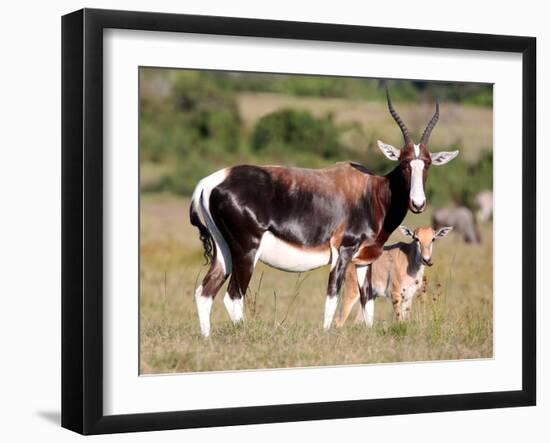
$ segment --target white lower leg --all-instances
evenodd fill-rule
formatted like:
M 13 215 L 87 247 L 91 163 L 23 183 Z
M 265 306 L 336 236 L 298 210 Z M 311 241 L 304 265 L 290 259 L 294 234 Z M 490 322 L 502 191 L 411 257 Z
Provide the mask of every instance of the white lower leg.
M 196 302 L 200 325 L 202 335 L 206 337 L 210 336 L 210 314 L 213 301 L 212 297 L 202 295 L 202 286 L 199 286 L 195 292 L 195 296 Z
M 410 317 L 412 301 L 412 297 L 404 300 L 401 305 L 401 311 L 403 320 L 408 320 Z
M 232 299 L 227 292 L 224 297 L 224 304 L 229 315 L 233 323 L 241 322 L 244 318 L 244 297 Z
M 363 317 L 366 325 L 370 327 L 373 325 L 374 313 L 374 298 L 373 298 L 366 300 L 365 306 L 361 309 L 363 309 Z
M 325 305 L 324 322 L 324 326 L 323 326 L 325 330 L 329 329 L 332 323 L 333 319 L 337 306 L 337 301 L 338 301 L 336 296 L 327 296 Z

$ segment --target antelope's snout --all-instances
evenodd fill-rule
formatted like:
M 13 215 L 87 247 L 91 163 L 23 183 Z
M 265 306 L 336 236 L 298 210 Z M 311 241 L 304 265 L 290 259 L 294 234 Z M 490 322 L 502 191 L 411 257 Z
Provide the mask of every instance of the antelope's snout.
M 424 265 L 429 266 L 431 267 L 433 264 L 431 257 L 426 257 L 422 256 L 422 261 Z
M 409 202 L 409 208 L 413 213 L 417 214 L 421 213 L 425 210 L 426 206 L 426 200 L 419 201 L 414 199 L 410 199 Z

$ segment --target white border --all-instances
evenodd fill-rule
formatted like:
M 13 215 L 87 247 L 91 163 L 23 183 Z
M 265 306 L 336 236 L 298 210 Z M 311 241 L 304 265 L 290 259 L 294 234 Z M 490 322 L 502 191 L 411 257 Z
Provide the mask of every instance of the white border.
M 104 34 L 104 391 L 104 414 L 118 414 L 274 404 L 512 390 L 521 389 L 521 267 L 521 174 L 521 55 L 517 54 L 328 43 L 138 31 L 106 30 Z M 138 110 L 138 69 L 139 65 L 209 69 L 344 75 L 367 77 L 390 77 L 494 83 L 494 163 L 495 213 L 494 236 L 495 358 L 490 360 L 420 363 L 188 374 L 169 376 L 138 377 Z

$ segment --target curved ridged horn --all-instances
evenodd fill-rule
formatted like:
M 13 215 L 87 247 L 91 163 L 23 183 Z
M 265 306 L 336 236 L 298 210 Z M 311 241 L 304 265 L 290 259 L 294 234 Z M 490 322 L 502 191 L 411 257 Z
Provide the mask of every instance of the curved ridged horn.
M 439 101 L 437 97 L 436 100 L 436 110 L 432 118 L 428 124 L 422 136 L 420 144 L 427 144 L 431 133 L 437 122 L 439 118 Z
M 390 113 L 400 128 L 402 132 L 404 138 L 405 144 L 409 144 L 411 141 L 408 129 L 403 121 L 397 113 L 393 107 L 390 97 L 388 89 L 386 87 L 386 91 L 388 107 Z

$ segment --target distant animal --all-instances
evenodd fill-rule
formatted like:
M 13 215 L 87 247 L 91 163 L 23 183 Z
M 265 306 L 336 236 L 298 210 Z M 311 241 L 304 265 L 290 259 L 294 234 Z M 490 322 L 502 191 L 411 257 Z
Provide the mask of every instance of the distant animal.
M 493 192 L 489 190 L 485 190 L 478 193 L 475 198 L 475 202 L 478 209 L 476 215 L 477 215 L 477 219 L 480 223 L 484 223 L 488 221 L 492 217 L 493 211 Z
M 378 140 L 378 146 L 388 159 L 397 162 L 397 166 L 385 176 L 376 176 L 359 164 L 347 162 L 323 169 L 305 169 L 292 167 L 239 165 L 220 170 L 202 179 L 196 186 L 190 205 L 190 222 L 198 229 L 210 267 L 195 294 L 201 332 L 205 336 L 210 335 L 210 313 L 214 297 L 226 280 L 231 275 L 224 303 L 232 322 L 237 323 L 244 319 L 244 298 L 257 260 L 284 271 L 302 272 L 330 264 L 330 270 L 324 314 L 324 329 L 330 328 L 337 305 L 337 298 L 349 263 L 365 266 L 367 284 L 362 283 L 361 302 L 363 309 L 367 309 L 367 296 L 371 298 L 369 265 L 382 254 L 384 243 L 403 220 L 408 210 L 418 214 L 426 208 L 424 188 L 430 164 L 443 165 L 455 158 L 459 151 L 430 153 L 428 149 L 429 137 L 439 118 L 439 103 L 418 144 L 413 143 L 406 126 L 395 110 L 388 94 L 388 110 L 402 131 L 404 142 L 403 148 L 399 149 Z
M 433 266 L 432 255 L 434 241 L 445 237 L 453 228 L 449 226 L 435 231 L 430 227 L 425 226 L 412 230 L 404 226 L 399 226 L 401 232 L 414 240 L 410 243 L 401 242 L 384 247 L 383 253 L 372 265 L 372 285 L 374 297 L 389 297 L 392 302 L 395 319 L 399 321 L 408 319 L 412 308 L 413 299 L 422 285 L 425 266 Z M 345 289 L 342 299 L 340 314 L 335 322 L 336 326 L 341 326 L 346 320 L 359 297 L 359 284 L 365 271 L 363 266 L 351 266 L 346 270 Z M 364 312 L 358 311 L 356 321 L 364 320 L 368 326 L 372 326 L 374 317 L 374 308 L 365 316 Z
M 453 226 L 455 231 L 462 234 L 463 238 L 466 243 L 480 244 L 481 238 L 473 212 L 468 208 L 463 206 L 438 209 L 434 210 L 432 217 L 432 227 L 435 229 L 445 226 Z

